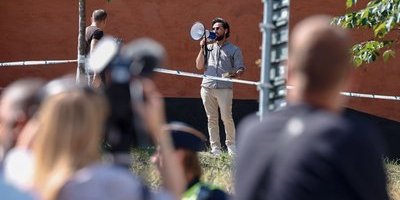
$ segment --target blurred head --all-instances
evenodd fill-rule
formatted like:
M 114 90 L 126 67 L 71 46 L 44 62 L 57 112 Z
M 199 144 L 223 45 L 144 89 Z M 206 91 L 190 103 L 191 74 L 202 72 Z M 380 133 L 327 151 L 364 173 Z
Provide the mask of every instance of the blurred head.
M 34 115 L 36 111 L 39 106 L 40 102 L 37 98 L 37 94 L 40 89 L 45 82 L 40 79 L 25 79 L 14 82 L 7 87 L 3 92 L 0 102 L 0 147 L 1 145 L 3 150 L 2 154 L 5 154 L 10 148 L 14 147 L 17 139 L 23 128 L 30 118 Z
M 346 81 L 351 68 L 350 63 L 350 40 L 346 31 L 339 27 L 330 24 L 331 18 L 327 16 L 314 16 L 306 19 L 297 24 L 293 30 L 291 37 L 289 53 L 289 79 L 293 84 L 298 95 L 307 98 L 307 96 L 314 96 L 328 94 L 334 94 L 339 96 L 340 89 Z
M 100 28 L 104 28 L 104 27 L 106 23 L 107 16 L 107 12 L 105 10 L 101 9 L 96 9 L 98 10 L 94 10 L 92 14 L 92 22 L 94 22 L 98 24 L 99 25 L 104 26 Z
M 184 171 L 187 181 L 191 181 L 192 179 L 196 177 L 200 178 L 202 173 L 197 153 L 197 151 L 200 151 L 204 149 L 204 143 L 206 140 L 205 136 L 197 130 L 185 124 L 177 122 L 175 122 L 167 125 L 165 128 L 171 135 L 172 141 L 175 149 L 174 153 L 183 167 Z M 157 166 L 159 170 L 163 170 L 163 160 L 167 159 L 162 156 L 159 147 L 151 159 L 152 163 L 153 163 Z
M 78 87 L 70 89 L 46 98 L 38 113 L 38 118 L 39 128 L 33 150 L 35 157 L 36 172 L 34 178 L 35 187 L 39 188 L 44 199 L 52 199 L 57 193 L 59 189 L 72 173 L 80 169 L 99 160 L 100 158 L 100 151 L 103 134 L 103 129 L 107 112 L 107 104 L 104 98 L 89 88 L 76 86 Z
M 217 36 L 216 41 L 220 41 L 224 39 L 229 38 L 230 34 L 230 28 L 228 22 L 227 22 L 223 19 L 219 17 L 218 17 L 214 19 L 213 18 L 211 25 L 212 23 L 212 31 L 216 33 Z

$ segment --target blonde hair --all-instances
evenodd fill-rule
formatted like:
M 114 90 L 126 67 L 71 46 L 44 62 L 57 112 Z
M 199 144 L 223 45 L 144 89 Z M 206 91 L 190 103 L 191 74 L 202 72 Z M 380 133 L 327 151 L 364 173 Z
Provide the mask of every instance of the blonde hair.
M 43 200 L 52 200 L 57 199 L 58 193 L 64 184 L 74 172 L 100 159 L 102 134 L 107 112 L 107 105 L 104 98 L 96 94 L 92 91 L 86 91 L 82 89 L 75 89 L 75 90 L 64 92 L 48 98 L 39 111 L 39 130 L 33 147 L 33 151 L 35 158 L 35 174 L 33 180 L 34 187 L 38 190 Z

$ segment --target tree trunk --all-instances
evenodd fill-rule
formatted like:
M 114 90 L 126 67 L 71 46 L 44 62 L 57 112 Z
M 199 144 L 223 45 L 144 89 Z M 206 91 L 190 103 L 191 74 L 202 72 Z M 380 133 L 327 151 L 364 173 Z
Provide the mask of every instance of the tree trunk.
M 79 25 L 78 46 L 78 60 L 77 64 L 76 81 L 78 83 L 82 83 L 82 82 L 86 81 L 85 70 L 85 55 L 86 43 L 85 38 L 86 18 L 86 0 L 79 0 Z

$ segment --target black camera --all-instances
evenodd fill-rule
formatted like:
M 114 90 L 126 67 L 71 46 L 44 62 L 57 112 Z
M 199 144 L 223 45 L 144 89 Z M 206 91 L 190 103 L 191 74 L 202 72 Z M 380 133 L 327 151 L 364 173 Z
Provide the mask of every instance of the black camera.
M 105 150 L 111 153 L 124 153 L 129 152 L 132 147 L 145 147 L 150 145 L 151 141 L 144 124 L 141 118 L 135 110 L 133 105 L 139 103 L 139 104 L 145 101 L 140 80 L 141 77 L 148 77 L 152 75 L 153 69 L 161 65 L 165 56 L 165 50 L 160 44 L 150 39 L 141 39 L 135 40 L 125 45 L 121 42 L 111 37 L 105 37 L 98 44 L 91 55 L 88 61 L 88 66 L 96 73 L 103 73 L 105 78 L 103 87 L 105 96 L 107 97 L 110 107 L 110 114 L 106 126 L 105 141 Z

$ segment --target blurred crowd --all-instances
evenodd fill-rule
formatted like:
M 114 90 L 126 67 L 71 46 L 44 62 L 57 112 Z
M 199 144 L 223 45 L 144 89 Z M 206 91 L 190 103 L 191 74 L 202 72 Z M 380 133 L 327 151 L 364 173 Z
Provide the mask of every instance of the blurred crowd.
M 250 117 L 240 123 L 237 153 L 231 156 L 235 161 L 235 194 L 227 194 L 217 186 L 204 182 L 197 152 L 205 150 L 207 134 L 200 132 L 189 125 L 179 122 L 167 123 L 162 96 L 152 80 L 138 73 L 128 77 L 126 82 L 116 75 L 121 69 L 102 72 L 104 87 L 94 88 L 84 83 L 77 83 L 73 76 L 64 76 L 48 82 L 37 78 L 27 78 L 13 82 L 2 91 L 0 102 L 0 199 L 72 200 L 87 199 L 105 200 L 152 199 L 175 199 L 196 200 L 233 199 L 243 200 L 256 199 L 282 200 L 297 199 L 350 199 L 359 200 L 368 199 L 381 200 L 388 199 L 379 134 L 359 119 L 352 121 L 341 116 L 343 98 L 339 92 L 346 86 L 351 69 L 348 52 L 350 45 L 349 35 L 343 30 L 330 24 L 330 18 L 326 16 L 313 16 L 299 23 L 291 34 L 288 68 L 289 84 L 296 87 L 288 95 L 289 107 L 268 116 L 261 123 L 258 118 Z M 155 190 L 149 188 L 130 168 L 132 161 L 130 150 L 144 144 L 140 137 L 148 137 L 152 142 L 146 144 L 155 147 L 155 153 L 151 159 L 159 171 L 163 181 L 162 188 Z M 122 50 L 123 56 L 130 55 Z

